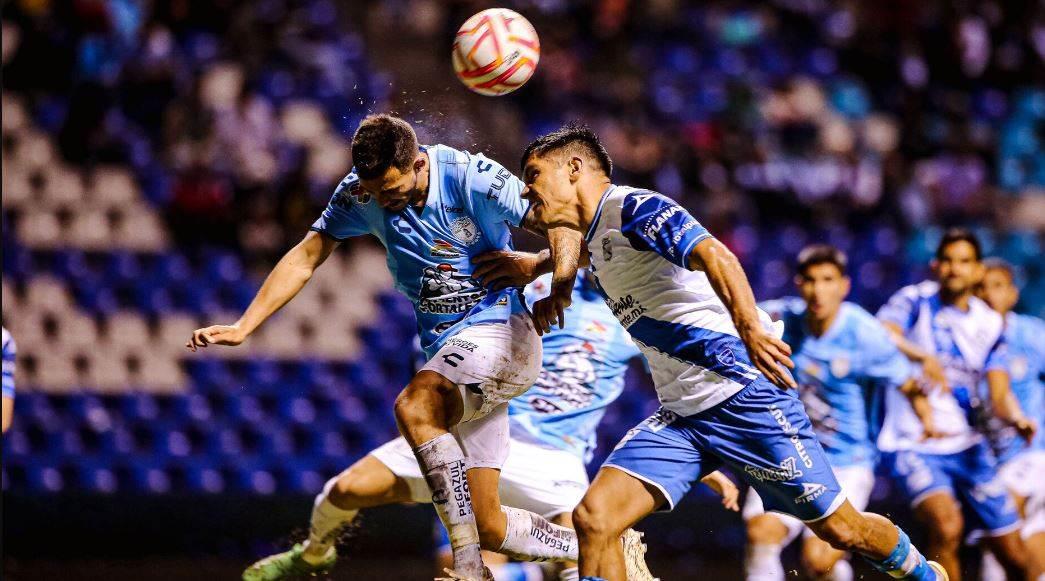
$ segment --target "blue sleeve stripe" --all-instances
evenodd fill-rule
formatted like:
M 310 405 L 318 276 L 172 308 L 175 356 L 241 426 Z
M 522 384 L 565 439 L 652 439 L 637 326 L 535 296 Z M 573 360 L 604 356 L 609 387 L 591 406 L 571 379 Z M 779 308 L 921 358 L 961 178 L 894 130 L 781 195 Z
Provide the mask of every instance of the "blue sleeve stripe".
M 678 265 L 684 268 L 689 268 L 688 259 L 694 247 L 704 240 L 713 237 L 707 230 L 702 231 L 683 247 L 680 248 L 678 259 Z

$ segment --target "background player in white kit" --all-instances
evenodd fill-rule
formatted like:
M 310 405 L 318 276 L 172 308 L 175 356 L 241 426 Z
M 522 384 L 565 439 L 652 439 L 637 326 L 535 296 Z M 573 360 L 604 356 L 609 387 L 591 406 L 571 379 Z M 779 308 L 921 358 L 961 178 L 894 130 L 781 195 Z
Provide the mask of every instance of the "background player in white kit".
M 1008 351 L 1008 368 L 1012 391 L 1024 411 L 1032 416 L 1040 428 L 1029 444 L 1010 426 L 996 420 L 988 422 L 988 434 L 991 446 L 999 462 L 998 477 L 1015 497 L 1018 510 L 1024 519 L 1020 534 L 1028 549 L 1028 578 L 1035 579 L 1045 571 L 1045 463 L 1045 414 L 1045 322 L 1035 316 L 1013 312 L 1020 295 L 1013 266 L 1001 259 L 989 258 L 984 261 L 985 271 L 977 294 L 1005 319 L 1004 337 Z M 981 578 L 988 581 L 1004 578 L 1004 572 L 990 550 L 984 553 L 981 570 Z
M 624 557 L 615 536 L 653 511 L 674 505 L 700 476 L 726 463 L 762 494 L 768 508 L 788 511 L 810 523 L 816 533 L 838 549 L 859 551 L 878 569 L 893 576 L 925 580 L 947 578 L 937 566 L 926 561 L 897 527 L 881 516 L 858 512 L 846 500 L 795 394 L 772 386 L 796 387 L 788 371 L 790 348 L 774 334 L 768 315 L 756 308 L 753 294 L 738 260 L 681 207 L 660 194 L 611 184 L 611 160 L 595 135 L 587 128 L 568 126 L 533 141 L 523 154 L 525 197 L 532 202 L 536 222 L 568 227 L 584 234 L 592 271 L 611 309 L 638 345 L 649 362 L 663 410 L 630 432 L 607 459 L 574 515 L 580 543 L 581 576 L 590 581 L 622 578 Z M 760 481 L 750 475 L 760 470 L 782 474 L 776 482 Z M 533 276 L 548 268 L 546 261 L 534 260 Z
M 576 268 L 575 256 L 562 253 L 572 261 L 557 270 L 550 296 L 534 305 L 532 323 L 516 288 L 490 292 L 471 279 L 471 257 L 486 251 L 512 248 L 509 225 L 533 226 L 527 215 L 529 204 L 520 197 L 521 182 L 497 162 L 441 145 L 421 147 L 411 125 L 391 115 L 372 115 L 361 123 L 352 140 L 353 171 L 340 183 L 325 210 L 305 238 L 279 261 L 238 323 L 196 329 L 186 346 L 192 350 L 212 344 L 239 345 L 262 323 L 297 294 L 342 239 L 367 234 L 375 235 L 387 249 L 388 263 L 398 289 L 413 302 L 422 346 L 430 360 L 399 395 L 394 406 L 397 423 L 421 465 L 454 548 L 454 578 L 478 580 L 486 577 L 479 546 L 534 559 L 559 558 L 576 550 L 574 532 L 518 510 L 502 510 L 497 491 L 499 470 L 508 452 L 507 401 L 530 387 L 540 368 L 541 344 L 537 333 L 547 329 L 569 304 Z M 337 557 L 332 549 L 327 555 L 311 556 L 313 565 L 323 565 Z M 337 507 L 324 505 L 320 510 L 337 511 Z M 548 233 L 555 250 L 555 231 Z
M 978 239 L 968 230 L 953 229 L 943 235 L 932 266 L 939 282 L 927 281 L 901 289 L 879 311 L 877 317 L 886 325 L 898 346 L 911 361 L 921 365 L 926 379 L 932 438 L 925 439 L 925 418 L 919 418 L 906 398 L 898 392 L 887 393 L 886 413 L 878 445 L 898 484 L 928 532 L 928 555 L 939 560 L 953 579 L 960 579 L 959 549 L 965 523 L 993 551 L 1009 575 L 1015 579 L 1022 575 L 1025 559 L 1018 532 L 1020 520 L 1008 491 L 995 477 L 995 460 L 981 432 L 985 408 L 1028 440 L 1036 430 L 1035 422 L 1023 414 L 1009 387 L 1002 317 L 972 293 L 983 272 Z M 988 382 L 990 406 L 979 402 L 980 382 Z
M 12 422 L 13 417 L 15 393 L 16 344 L 12 336 L 6 328 L 2 328 L 2 431 L 6 433 Z
M 916 387 L 911 365 L 892 342 L 888 333 L 872 315 L 857 305 L 844 300 L 850 291 L 850 280 L 846 273 L 847 258 L 838 248 L 815 243 L 798 254 L 795 281 L 801 299 L 793 297 L 762 302 L 760 306 L 785 325 L 784 339 L 794 350 L 795 374 L 804 406 L 812 421 L 814 430 L 848 499 L 858 511 L 866 508 L 874 483 L 874 466 L 877 460 L 874 436 L 875 415 L 884 390 L 899 389 L 909 393 Z M 745 500 L 743 515 L 747 524 L 748 542 L 745 563 L 747 580 L 783 581 L 784 572 L 780 559 L 781 549 L 804 531 L 802 562 L 810 578 L 846 581 L 853 578 L 852 568 L 844 555 L 813 535 L 799 520 L 785 514 L 765 512 L 761 498 L 752 489 Z

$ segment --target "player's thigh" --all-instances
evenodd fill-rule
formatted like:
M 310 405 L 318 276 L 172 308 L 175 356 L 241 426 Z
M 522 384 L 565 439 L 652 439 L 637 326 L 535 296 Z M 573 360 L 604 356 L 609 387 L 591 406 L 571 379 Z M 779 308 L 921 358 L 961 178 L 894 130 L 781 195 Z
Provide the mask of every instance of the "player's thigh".
M 782 390 L 762 379 L 758 379 L 720 406 L 698 415 L 697 435 L 704 448 L 710 450 L 745 480 L 759 494 L 766 509 L 792 515 L 804 521 L 822 519 L 839 507 L 846 498 L 830 466 L 828 459 L 813 432 L 811 423 L 795 393 Z
M 573 523 L 582 533 L 598 535 L 618 535 L 666 503 L 663 493 L 653 485 L 613 466 L 604 465 L 597 474 L 591 485 L 573 514 Z
M 529 511 L 551 519 L 555 517 L 572 513 L 587 489 L 589 481 L 583 461 L 572 453 L 562 450 L 549 448 L 512 439 L 507 459 L 502 468 L 500 483 L 501 503 L 507 505 Z
M 742 516 L 746 524 L 748 542 L 752 544 L 769 544 L 788 545 L 806 528 L 801 521 L 790 515 L 766 512 L 762 501 L 756 490 L 749 487 L 742 510 Z
M 672 510 L 698 479 L 719 467 L 720 463 L 717 458 L 700 448 L 693 437 L 691 420 L 677 415 L 667 410 L 662 409 L 628 432 L 606 459 L 602 468 L 612 468 L 644 483 L 657 493 L 656 509 Z M 585 499 L 593 495 L 590 487 Z
M 960 504 L 950 489 L 939 489 L 931 492 L 919 499 L 918 503 L 913 506 L 915 518 L 923 525 L 932 537 L 954 543 L 959 543 L 964 526 L 964 521 Z
M 441 348 L 424 366 L 423 370 L 438 374 L 457 387 L 462 403 L 460 421 L 470 421 L 480 418 L 528 389 L 538 377 L 542 359 L 542 344 L 528 316 L 514 314 L 506 323 L 483 323 L 464 328 L 445 342 Z
M 411 448 L 404 438 L 400 437 L 378 447 L 339 476 L 337 487 L 354 494 L 361 492 L 372 495 L 381 494 L 386 503 L 401 502 L 431 503 L 431 493 Z

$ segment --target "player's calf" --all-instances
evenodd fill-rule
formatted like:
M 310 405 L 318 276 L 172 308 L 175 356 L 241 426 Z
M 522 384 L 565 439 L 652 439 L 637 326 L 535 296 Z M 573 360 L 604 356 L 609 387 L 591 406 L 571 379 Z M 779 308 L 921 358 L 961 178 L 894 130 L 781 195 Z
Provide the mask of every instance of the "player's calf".
M 745 574 L 747 579 L 764 581 L 777 580 L 783 580 L 785 575 L 781 561 L 781 553 L 789 533 L 787 526 L 778 518 L 772 515 L 764 513 L 750 518 L 747 522 L 747 545 L 745 553 Z M 755 494 L 753 490 L 748 494 Z

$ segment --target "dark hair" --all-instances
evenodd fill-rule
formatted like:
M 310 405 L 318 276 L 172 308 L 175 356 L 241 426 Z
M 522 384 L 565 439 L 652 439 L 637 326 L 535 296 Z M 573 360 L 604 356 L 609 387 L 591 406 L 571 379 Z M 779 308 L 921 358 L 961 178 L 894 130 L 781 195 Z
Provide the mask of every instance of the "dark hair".
M 983 260 L 983 265 L 987 271 L 995 270 L 999 270 L 1005 273 L 1009 277 L 1010 281 L 1016 281 L 1016 272 L 1014 266 L 1004 259 L 996 257 L 991 257 Z
M 978 262 L 982 257 L 980 240 L 971 230 L 964 228 L 950 228 L 944 234 L 940 241 L 935 254 L 937 260 L 942 259 L 945 249 L 949 246 L 958 242 L 967 242 L 974 248 L 975 256 Z
M 600 168 L 606 176 L 610 176 L 612 171 L 612 162 L 609 155 L 596 134 L 586 126 L 571 122 L 552 132 L 541 136 L 532 141 L 525 149 L 521 161 L 521 166 L 525 167 L 526 160 L 532 155 L 542 156 L 564 148 L 577 148 L 589 157 L 597 161 Z
M 797 272 L 800 276 L 804 276 L 810 267 L 821 264 L 830 264 L 835 266 L 842 275 L 846 275 L 848 259 L 845 253 L 836 247 L 826 244 L 813 244 L 807 246 L 800 251 L 797 258 Z
M 418 142 L 414 129 L 405 121 L 392 115 L 384 114 L 368 115 L 360 124 L 353 137 L 351 147 L 352 160 L 357 174 L 361 179 L 372 179 L 382 176 L 391 166 L 405 172 L 411 165 L 418 155 Z

